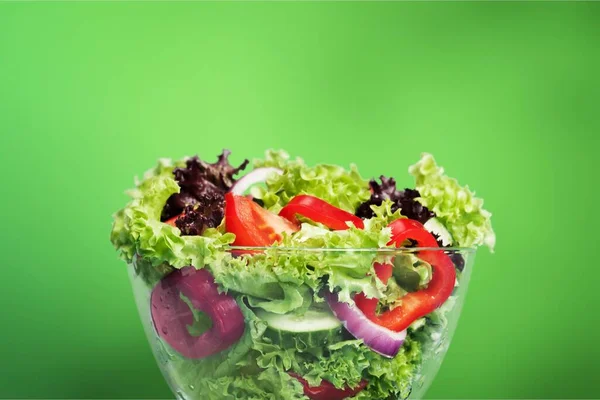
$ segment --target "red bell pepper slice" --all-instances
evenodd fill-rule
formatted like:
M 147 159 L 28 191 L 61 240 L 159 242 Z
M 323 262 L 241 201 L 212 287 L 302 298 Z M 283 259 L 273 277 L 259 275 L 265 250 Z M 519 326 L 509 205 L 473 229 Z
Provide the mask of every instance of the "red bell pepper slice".
M 391 276 L 392 276 L 393 272 L 393 267 L 391 264 L 387 264 L 375 263 L 374 265 L 374 269 L 376 274 L 381 281 L 382 281 L 385 285 Z
M 377 299 L 368 299 L 362 293 L 357 295 L 354 299 L 358 308 L 372 321 L 391 330 L 399 332 L 407 328 L 413 321 L 430 313 L 442 305 L 451 294 L 454 288 L 456 274 L 454 265 L 449 257 L 441 250 L 423 250 L 418 253 L 419 257 L 430 264 L 433 270 L 432 277 L 426 288 L 418 291 L 406 294 L 402 299 L 402 305 L 380 315 L 376 314 Z M 410 239 L 416 241 L 418 247 L 433 248 L 439 247 L 435 237 L 424 228 L 419 222 L 407 219 L 398 219 L 390 224 L 392 231 L 392 239 L 389 244 L 395 244 L 398 248 L 406 241 Z
M 338 389 L 331 383 L 325 380 L 322 380 L 321 384 L 315 387 L 309 386 L 308 382 L 299 375 L 295 373 L 289 372 L 289 375 L 295 378 L 302 383 L 304 390 L 304 394 L 312 400 L 342 400 L 354 396 L 367 386 L 367 381 L 363 380 L 354 388 L 347 387 L 343 389 Z
M 334 230 L 344 230 L 349 228 L 346 222 L 351 221 L 358 229 L 364 229 L 364 224 L 362 219 L 346 211 L 336 207 L 321 199 L 310 195 L 297 195 L 280 211 L 279 215 L 287 219 L 292 222 L 297 223 L 296 215 L 298 214 L 308 218 L 315 222 L 320 223 Z

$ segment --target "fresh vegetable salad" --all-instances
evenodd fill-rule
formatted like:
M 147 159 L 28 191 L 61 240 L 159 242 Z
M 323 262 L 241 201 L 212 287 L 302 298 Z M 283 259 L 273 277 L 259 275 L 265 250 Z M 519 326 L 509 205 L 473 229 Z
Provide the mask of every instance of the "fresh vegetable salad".
M 164 159 L 130 190 L 131 202 L 115 215 L 111 239 L 130 269 L 140 312 L 156 356 L 168 382 L 181 399 L 404 399 L 424 378 L 423 365 L 430 359 L 443 357 L 448 322 L 476 247 L 484 244 L 493 249 L 495 239 L 488 212 L 470 190 L 445 174 L 428 153 L 408 169 L 415 182 L 411 188 L 399 188 L 392 177 L 365 180 L 354 165 L 349 168 L 324 164 L 309 167 L 301 158 L 291 159 L 284 151 L 267 151 L 265 158 L 233 166 L 228 162 L 229 151 L 224 151 L 213 164 L 194 157 L 173 162 Z

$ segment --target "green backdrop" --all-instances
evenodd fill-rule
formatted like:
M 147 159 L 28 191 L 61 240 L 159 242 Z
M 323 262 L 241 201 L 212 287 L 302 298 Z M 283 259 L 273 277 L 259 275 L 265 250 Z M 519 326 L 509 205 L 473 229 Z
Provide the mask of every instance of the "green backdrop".
M 261 156 L 266 147 L 284 148 L 310 162 L 357 163 L 365 177 L 387 174 L 410 186 L 407 168 L 424 151 L 432 152 L 449 173 L 476 190 L 491 211 L 498 238 L 496 255 L 480 250 L 461 322 L 444 364 L 429 394 L 429 398 L 600 398 L 598 262 L 595 255 L 599 223 L 596 204 L 600 119 L 600 4 L 584 3 L 170 3 L 58 3 L 0 3 L 0 140 L 3 194 L 0 203 L 4 225 L 0 242 L 3 266 L 0 276 L 0 398 L 171 398 L 155 364 L 138 320 L 125 268 L 108 241 L 112 213 L 126 203 L 125 189 L 158 158 L 198 154 L 210 160 L 224 147 L 232 149 L 234 161 Z

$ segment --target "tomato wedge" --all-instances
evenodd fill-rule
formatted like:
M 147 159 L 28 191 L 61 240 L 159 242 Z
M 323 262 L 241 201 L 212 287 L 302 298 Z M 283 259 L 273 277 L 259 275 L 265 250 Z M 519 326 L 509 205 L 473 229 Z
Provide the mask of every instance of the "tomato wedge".
M 454 288 L 456 273 L 454 265 L 449 256 L 441 250 L 421 250 L 418 255 L 421 259 L 431 264 L 433 271 L 432 277 L 426 288 L 418 291 L 409 293 L 402 298 L 402 305 L 380 315 L 376 314 L 378 300 L 366 298 L 362 293 L 355 296 L 354 300 L 358 308 L 364 313 L 366 317 L 378 324 L 392 330 L 399 332 L 405 329 L 415 320 L 433 311 L 442 305 L 451 294 Z M 409 239 L 417 242 L 418 247 L 435 248 L 439 247 L 436 238 L 430 233 L 417 221 L 406 219 L 398 219 L 389 225 L 392 230 L 392 238 L 389 244 L 400 246 Z M 391 267 L 376 267 L 376 272 L 382 281 L 386 282 L 390 275 Z
M 301 215 L 324 225 L 333 230 L 344 230 L 349 228 L 347 222 L 352 222 L 357 228 L 362 229 L 365 227 L 362 219 L 346 211 L 334 206 L 323 200 L 313 196 L 307 195 L 297 195 L 280 211 L 279 215 L 297 224 L 297 220 L 296 215 Z
M 234 195 L 230 192 L 225 195 L 225 224 L 227 232 L 235 233 L 236 237 L 233 245 L 238 246 L 268 246 L 281 239 L 283 231 L 291 234 L 299 229 L 297 225 L 265 209 L 247 197 Z
M 183 215 L 184 214 L 180 214 L 178 215 L 173 217 L 163 222 L 174 227 L 176 227 L 176 221 L 179 217 Z
M 307 381 L 297 374 L 293 373 L 289 373 L 289 375 L 295 378 L 302 383 L 304 390 L 304 394 L 312 400 L 342 400 L 354 396 L 367 386 L 367 381 L 363 380 L 354 388 L 350 388 L 338 389 L 330 382 L 323 380 L 319 386 L 309 386 Z

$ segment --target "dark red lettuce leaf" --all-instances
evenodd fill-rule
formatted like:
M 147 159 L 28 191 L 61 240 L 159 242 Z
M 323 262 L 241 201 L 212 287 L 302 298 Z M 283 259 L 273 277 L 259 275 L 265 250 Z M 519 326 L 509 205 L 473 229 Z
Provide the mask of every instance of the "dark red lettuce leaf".
M 180 187 L 180 193 L 174 194 L 168 199 L 161 216 L 161 220 L 164 221 L 184 213 L 176 222 L 177 227 L 181 230 L 183 235 L 200 235 L 206 228 L 219 226 L 224 216 L 224 194 L 229 191 L 236 181 L 233 177 L 248 165 L 249 160 L 245 160 L 238 168 L 234 167 L 228 162 L 229 150 L 223 150 L 216 163 L 206 163 L 195 156 L 186 161 L 186 167 L 174 169 L 175 179 Z
M 396 188 L 396 182 L 394 178 L 388 178 L 380 175 L 381 185 L 374 179 L 370 180 L 369 184 L 372 192 L 370 199 L 360 205 L 357 210 L 356 215 L 361 218 L 372 218 L 374 213 L 370 206 L 373 205 L 380 206 L 384 200 L 390 200 L 393 202 L 392 211 L 396 211 L 400 208 L 403 215 L 407 217 L 423 223 L 436 215 L 415 199 L 420 196 L 419 191 L 407 188 L 401 191 Z
M 183 235 L 201 235 L 206 228 L 217 227 L 222 221 L 224 214 L 224 196 L 221 194 L 216 194 L 212 195 L 208 195 L 200 200 L 196 205 L 185 207 L 183 213 L 175 222 L 176 226 L 180 229 Z

